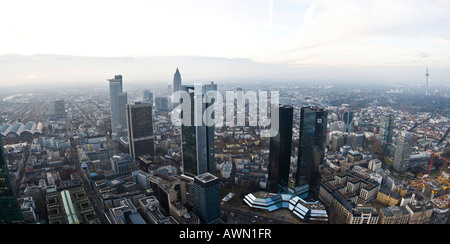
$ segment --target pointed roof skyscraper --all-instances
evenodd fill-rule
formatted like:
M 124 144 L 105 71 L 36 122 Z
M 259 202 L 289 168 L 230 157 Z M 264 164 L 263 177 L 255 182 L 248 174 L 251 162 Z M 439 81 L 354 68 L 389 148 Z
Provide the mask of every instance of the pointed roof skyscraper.
M 175 73 L 174 75 L 173 84 L 172 88 L 173 86 L 173 93 L 174 93 L 180 90 L 181 82 L 181 75 L 178 68 L 177 68 Z
M 178 68 L 177 68 L 175 73 L 174 76 L 172 88 L 172 103 L 175 104 L 179 104 L 180 100 L 180 98 L 179 94 L 176 93 L 180 91 L 181 83 L 181 75 Z

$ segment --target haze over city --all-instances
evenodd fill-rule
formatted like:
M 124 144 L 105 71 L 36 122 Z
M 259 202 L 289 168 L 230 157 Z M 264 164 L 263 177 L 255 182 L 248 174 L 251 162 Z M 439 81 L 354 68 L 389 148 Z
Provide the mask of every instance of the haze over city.
M 276 81 L 311 82 L 354 82 L 359 84 L 424 85 L 426 68 L 430 70 L 430 87 L 448 84 L 450 72 L 450 31 L 448 26 L 450 6 L 449 1 L 364 1 L 344 0 L 340 1 L 296 0 L 206 1 L 202 0 L 180 1 L 86 1 L 66 2 L 46 1 L 13 1 L 2 4 L 6 12 L 0 16 L 2 45 L 0 46 L 1 84 L 12 86 L 52 83 L 85 84 L 103 84 L 111 74 L 121 73 L 129 83 L 170 83 L 174 68 L 179 67 L 188 82 L 204 82 L 212 80 L 224 82 L 272 82 Z
M 296 226 L 301 232 L 286 231 L 284 225 L 365 224 L 450 224 L 450 0 L 244 0 L 166 0 L 92 1 L 20 0 L 1 3 L 0 28 L 0 212 L 0 224 L 154 224 L 144 232 L 126 232 L 147 239 L 204 240 L 208 241 L 224 239 L 295 240 L 309 236 L 323 237 Z M 387 236 L 392 234 L 365 231 L 365 235 Z M 117 234 L 104 232 L 95 236 L 116 238 Z M 409 233 L 397 232 L 397 237 L 414 236 Z M 212 229 L 201 225 L 218 225 Z

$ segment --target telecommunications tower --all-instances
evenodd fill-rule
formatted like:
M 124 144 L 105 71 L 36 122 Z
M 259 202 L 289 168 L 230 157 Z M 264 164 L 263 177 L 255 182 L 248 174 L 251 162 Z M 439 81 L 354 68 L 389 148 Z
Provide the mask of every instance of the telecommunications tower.
M 429 75 L 428 68 L 427 66 L 426 77 L 426 95 L 430 95 L 429 88 L 429 80 L 428 79 Z

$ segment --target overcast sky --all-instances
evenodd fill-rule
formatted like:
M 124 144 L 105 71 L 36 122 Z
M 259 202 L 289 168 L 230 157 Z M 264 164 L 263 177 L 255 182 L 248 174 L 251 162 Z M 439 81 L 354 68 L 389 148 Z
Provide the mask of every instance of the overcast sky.
M 425 83 L 426 66 L 430 69 L 430 80 L 432 84 L 450 84 L 450 1 L 446 0 L 220 0 L 129 0 L 125 1 L 103 0 L 88 1 L 32 0 L 16 0 L 0 2 L 0 83 L 10 85 L 25 83 L 64 82 L 103 82 L 117 74 L 122 74 L 125 80 L 156 82 L 170 82 L 177 66 L 181 72 L 183 81 L 226 80 L 311 80 L 410 82 L 417 84 Z

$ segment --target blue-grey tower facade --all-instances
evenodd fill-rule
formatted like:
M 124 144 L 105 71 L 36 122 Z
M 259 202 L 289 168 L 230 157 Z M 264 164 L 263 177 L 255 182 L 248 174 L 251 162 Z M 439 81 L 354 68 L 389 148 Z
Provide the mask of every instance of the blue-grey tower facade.
M 172 89 L 174 93 L 180 90 L 181 82 L 181 75 L 178 68 L 177 69 L 174 75 L 173 81 L 173 85 Z
M 154 140 L 153 119 L 152 104 L 148 103 L 138 103 L 127 104 L 126 108 L 127 116 L 128 137 L 129 143 L 129 152 L 131 156 L 135 159 L 146 154 L 153 156 L 155 156 Z
M 111 124 L 112 134 L 111 136 L 113 140 L 118 140 L 122 136 L 127 136 L 127 122 L 126 115 L 127 93 L 123 93 L 122 80 L 122 75 L 117 75 L 112 79 L 108 79 L 109 82 L 110 100 Z
M 214 122 L 214 118 L 204 117 L 205 110 L 214 105 L 214 101 L 207 99 L 208 92 L 217 92 L 217 84 L 208 84 L 206 85 L 182 85 L 180 89 L 186 96 L 180 97 L 181 105 L 187 109 L 182 111 L 181 112 L 181 116 L 188 120 L 181 124 L 181 139 L 182 161 L 183 174 L 193 177 L 208 172 L 212 174 L 215 174 L 214 143 L 214 133 L 215 127 Z M 184 99 L 188 99 L 190 101 L 181 101 Z M 189 104 L 185 106 L 182 104 Z
M 308 198 L 317 200 L 320 186 L 320 173 L 319 168 L 321 164 L 323 164 L 326 140 L 327 118 L 327 113 L 324 109 L 316 107 L 301 107 L 300 124 L 299 147 L 297 167 L 296 178 L 296 187 L 300 187 L 308 185 Z
M 394 123 L 394 114 L 390 113 L 384 113 L 380 115 L 379 134 L 379 139 L 382 144 L 388 144 L 392 143 L 392 139 Z
M 143 102 L 150 103 L 152 106 L 154 102 L 153 96 L 153 93 L 149 90 L 143 90 Z
M 194 208 L 195 212 L 199 215 L 200 219 L 206 224 L 214 224 L 220 221 L 220 201 L 221 203 L 220 194 L 220 182 L 219 178 L 209 173 L 205 173 L 200 175 L 199 175 L 194 178 Z

